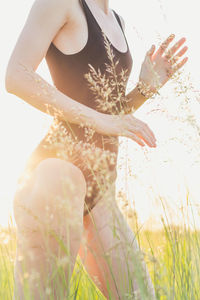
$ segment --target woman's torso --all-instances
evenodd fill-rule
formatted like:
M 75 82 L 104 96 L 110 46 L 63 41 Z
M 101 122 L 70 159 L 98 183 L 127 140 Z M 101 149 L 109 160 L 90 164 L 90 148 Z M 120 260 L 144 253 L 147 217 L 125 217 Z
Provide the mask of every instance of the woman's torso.
M 85 24 L 80 28 L 77 38 L 75 31 L 71 49 L 65 45 L 64 41 L 65 27 L 60 31 L 50 45 L 45 58 L 54 84 L 58 90 L 75 100 L 100 112 L 111 114 L 118 114 L 122 109 L 126 86 L 132 67 L 132 60 L 128 45 L 120 21 L 119 17 L 113 10 L 113 15 L 120 26 L 116 36 L 124 39 L 120 48 L 124 50 L 123 52 L 115 47 L 107 36 L 107 50 L 105 46 L 105 38 L 102 33 L 101 28 L 85 0 L 80 0 L 80 11 L 85 17 Z M 79 125 L 65 122 L 56 118 L 55 117 L 46 135 L 34 151 L 34 153 L 41 153 L 45 158 L 45 149 L 43 146 L 49 138 L 55 131 L 59 131 L 62 126 L 79 141 L 88 142 L 106 150 L 117 153 L 118 151 L 118 139 L 111 137 L 105 136 L 96 132 L 90 135 L 86 129 Z M 83 46 L 79 48 L 77 42 L 80 35 L 80 29 L 84 37 L 80 42 Z M 107 69 L 119 61 L 112 70 L 112 76 Z M 74 48 L 79 49 L 75 54 L 72 49 L 74 44 Z M 100 96 L 108 94 L 108 96 L 105 104 L 105 98 Z M 89 64 L 94 68 L 92 73 Z M 114 57 L 112 59 L 109 55 L 113 53 Z M 121 99 L 119 102 L 119 95 L 121 95 Z M 61 123 L 61 127 L 56 125 Z M 86 74 L 90 75 L 86 78 Z M 125 73 L 122 75 L 123 70 Z

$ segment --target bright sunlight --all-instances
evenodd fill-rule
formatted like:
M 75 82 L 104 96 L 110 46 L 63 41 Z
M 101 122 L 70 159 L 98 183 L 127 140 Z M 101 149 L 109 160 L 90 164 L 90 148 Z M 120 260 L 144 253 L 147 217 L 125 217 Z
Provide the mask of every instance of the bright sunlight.
M 157 148 L 142 147 L 132 140 L 120 137 L 120 144 L 118 162 L 118 174 L 116 184 L 116 197 L 120 208 L 137 238 L 138 243 L 142 250 L 154 286 L 157 299 L 199 300 L 199 281 L 200 253 L 199 249 L 200 209 L 200 137 L 200 68 L 199 55 L 200 51 L 199 34 L 199 4 L 197 0 L 125 0 L 110 0 L 110 6 L 118 12 L 125 20 L 126 34 L 133 59 L 133 67 L 128 86 L 128 91 L 136 85 L 142 63 L 146 53 L 153 43 L 158 48 L 161 42 L 174 32 L 176 42 L 182 37 L 186 38 L 188 61 L 178 74 L 162 87 L 158 96 L 149 99 L 134 113 L 135 117 L 147 123 L 154 133 L 157 140 Z M 14 282 L 13 277 L 14 264 L 16 252 L 16 226 L 13 213 L 13 200 L 18 178 L 30 155 L 47 132 L 53 118 L 49 115 L 43 113 L 17 97 L 6 92 L 4 84 L 7 64 L 34 0 L 24 0 L 15 1 L 1 1 L 0 7 L 1 15 L 1 57 L 0 81 L 1 99 L 0 122 L 1 148 L 0 153 L 0 178 L 1 182 L 0 195 L 1 204 L 0 213 L 0 299 L 12 299 Z M 78 256 L 70 285 L 70 298 L 83 300 L 106 299 L 98 288 L 98 278 L 91 280 L 84 267 L 79 273 L 81 264 Z M 153 300 L 146 296 L 140 272 L 136 273 L 139 261 L 130 247 L 131 258 L 127 264 L 130 268 L 133 261 L 140 290 L 145 300 Z M 52 85 L 52 83 L 46 64 L 43 60 L 37 72 Z M 56 263 L 56 272 L 69 261 L 67 256 Z M 27 288 L 26 281 L 32 274 L 27 271 L 22 279 L 23 287 Z M 48 298 L 54 300 L 51 296 L 51 284 L 44 290 Z M 64 296 L 66 291 L 66 284 L 59 280 L 60 288 Z M 126 297 L 116 299 L 139 299 L 134 295 L 126 292 Z M 18 263 L 24 260 L 23 256 L 18 255 Z M 29 295 L 26 289 L 26 299 L 33 299 Z M 110 296 L 111 300 L 117 298 Z M 123 276 L 123 272 L 117 271 Z

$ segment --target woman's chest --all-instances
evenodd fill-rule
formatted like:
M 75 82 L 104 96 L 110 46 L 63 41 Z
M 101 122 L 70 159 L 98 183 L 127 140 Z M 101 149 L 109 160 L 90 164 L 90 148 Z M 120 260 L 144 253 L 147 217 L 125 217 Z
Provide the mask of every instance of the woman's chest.
M 68 20 L 64 26 L 60 29 L 55 37 L 52 42 L 63 54 L 68 55 L 74 55 L 80 52 L 85 49 L 90 41 L 97 44 L 101 43 L 102 37 L 102 31 L 115 49 L 122 53 L 128 52 L 127 51 L 128 46 L 124 36 L 123 32 L 115 15 L 111 9 L 108 16 L 107 16 L 98 10 L 95 11 L 95 9 L 91 10 L 85 0 L 82 0 L 82 6 L 80 3 L 81 1 L 76 1 L 72 9 Z

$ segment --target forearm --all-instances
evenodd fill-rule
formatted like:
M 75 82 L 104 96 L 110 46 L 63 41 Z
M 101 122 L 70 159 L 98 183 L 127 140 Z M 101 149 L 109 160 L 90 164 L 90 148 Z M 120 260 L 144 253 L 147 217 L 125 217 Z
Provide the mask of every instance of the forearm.
M 82 124 L 92 126 L 95 130 L 95 121 L 99 113 L 96 111 L 72 99 L 61 92 L 51 85 L 46 81 L 38 74 L 32 70 L 20 65 L 16 69 L 11 71 L 7 70 L 6 83 L 6 87 L 8 92 L 14 94 L 36 108 L 43 112 L 53 116 L 57 116 L 61 119 L 67 122 L 78 124 Z

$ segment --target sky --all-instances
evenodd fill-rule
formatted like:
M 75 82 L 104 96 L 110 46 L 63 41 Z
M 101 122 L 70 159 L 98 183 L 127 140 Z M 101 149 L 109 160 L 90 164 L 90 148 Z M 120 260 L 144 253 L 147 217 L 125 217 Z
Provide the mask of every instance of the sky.
M 189 124 L 176 121 L 170 123 L 165 113 L 161 114 L 162 110 L 168 112 L 172 117 L 179 115 L 183 118 L 185 112 L 182 108 L 183 96 L 176 97 L 172 83 L 168 83 L 162 90 L 163 101 L 158 99 L 145 103 L 134 115 L 146 122 L 153 129 L 158 141 L 158 147 L 154 150 L 142 150 L 135 142 L 123 140 L 132 173 L 132 177 L 128 179 L 128 183 L 124 182 L 126 175 L 118 184 L 122 182 L 131 201 L 131 205 L 135 205 L 140 221 L 153 227 L 159 226 L 162 208 L 158 198 L 161 194 L 166 200 L 167 205 L 178 215 L 178 219 L 182 218 L 179 211 L 183 198 L 185 202 L 188 188 L 193 199 L 198 203 L 199 190 L 197 176 L 200 170 L 198 162 L 199 154 L 196 132 Z M 19 35 L 23 27 L 29 11 L 33 2 L 32 0 L 22 0 L 14 1 L 8 0 L 0 2 L 0 32 L 1 36 L 0 75 L 0 97 L 1 101 L 0 118 L 0 134 L 1 138 L 0 159 L 0 225 L 7 226 L 9 219 L 9 215 L 13 216 L 12 203 L 18 177 L 25 164 L 26 160 L 48 130 L 52 117 L 32 107 L 22 100 L 13 95 L 6 93 L 4 86 L 4 80 L 7 63 Z M 199 61 L 200 46 L 198 29 L 199 25 L 198 0 L 127 0 L 123 1 L 117 0 L 111 0 L 110 5 L 124 18 L 126 26 L 126 34 L 133 58 L 133 68 L 131 83 L 137 82 L 141 65 L 147 50 L 154 44 L 158 47 L 159 43 L 173 33 L 176 37 L 176 41 L 182 37 L 186 37 L 187 41 L 189 60 L 184 68 L 183 79 L 190 72 L 194 90 L 190 95 L 190 104 L 191 114 L 198 121 L 199 112 L 198 93 L 200 76 Z M 43 60 L 37 71 L 44 78 L 51 83 L 51 79 L 46 65 Z M 179 136 L 183 136 L 183 142 L 175 141 Z M 122 162 L 126 155 L 122 152 Z M 198 218 L 198 209 L 194 210 Z M 123 176 L 123 172 L 119 173 Z

